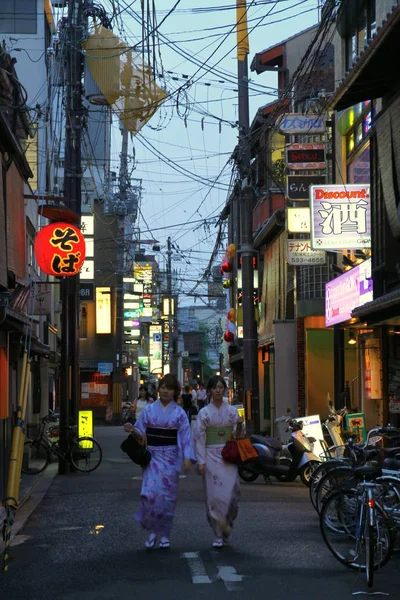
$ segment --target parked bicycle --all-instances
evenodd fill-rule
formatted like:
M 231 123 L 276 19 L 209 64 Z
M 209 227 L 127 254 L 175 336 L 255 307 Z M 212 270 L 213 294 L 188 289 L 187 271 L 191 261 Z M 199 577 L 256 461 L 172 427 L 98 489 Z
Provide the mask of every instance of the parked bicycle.
M 100 465 L 102 458 L 102 449 L 98 442 L 92 437 L 76 437 L 75 432 L 73 427 L 65 427 L 68 441 L 66 452 L 61 448 L 59 442 L 59 428 L 50 427 L 47 432 L 47 425 L 55 419 L 51 414 L 42 419 L 38 434 L 34 439 L 26 439 L 24 446 L 24 457 L 22 463 L 22 472 L 31 475 L 35 475 L 44 471 L 54 455 L 73 465 L 77 471 L 89 473 L 93 471 Z
M 376 447 L 382 440 L 382 435 L 389 435 L 389 437 L 400 430 L 389 425 L 388 427 L 380 427 L 369 431 L 365 445 L 355 444 L 355 441 L 350 437 L 346 444 L 346 457 L 325 463 L 325 472 L 321 471 L 320 476 L 312 479 L 310 493 L 310 498 L 315 509 L 320 512 L 324 500 L 330 493 L 334 489 L 343 487 L 345 481 L 354 481 L 354 467 L 363 465 L 373 460 L 379 460 L 379 456 L 382 451 L 384 456 L 395 456 L 400 450 L 399 448 L 386 448 L 380 449 Z M 387 470 L 384 464 L 384 474 Z
M 323 539 L 335 558 L 348 567 L 366 572 L 367 584 L 370 589 L 373 585 L 374 571 L 387 563 L 391 556 L 396 535 L 395 523 L 385 509 L 385 497 L 388 492 L 388 486 L 379 482 L 382 472 L 379 467 L 367 465 L 353 468 L 353 475 L 356 479 L 356 486 L 347 486 L 331 492 L 323 504 L 320 515 L 320 526 Z M 392 488 L 391 494 L 397 491 Z M 398 508 L 398 495 L 396 501 Z

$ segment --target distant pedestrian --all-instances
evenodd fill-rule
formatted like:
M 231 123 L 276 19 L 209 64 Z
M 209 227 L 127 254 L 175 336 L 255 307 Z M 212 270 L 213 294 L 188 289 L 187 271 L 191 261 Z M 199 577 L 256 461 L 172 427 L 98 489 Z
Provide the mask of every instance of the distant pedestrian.
M 215 536 L 214 547 L 219 548 L 228 542 L 234 520 L 237 516 L 240 491 L 237 466 L 223 460 L 221 450 L 233 433 L 240 437 L 243 428 L 242 419 L 235 408 L 223 400 L 226 387 L 225 380 L 220 376 L 212 376 L 207 385 L 207 391 L 210 391 L 212 399 L 211 403 L 199 412 L 193 431 L 194 445 L 197 463 L 197 470 L 203 476 L 206 499 L 206 509 L 207 517 Z
M 167 374 L 160 380 L 158 392 L 160 397 L 153 403 L 145 407 L 134 427 L 128 423 L 124 426 L 125 431 L 132 433 L 139 439 L 146 434 L 148 447 L 152 457 L 150 463 L 143 470 L 143 480 L 141 492 L 141 504 L 133 517 L 150 533 L 146 543 L 146 548 L 152 548 L 156 545 L 157 536 L 161 536 L 158 548 L 170 548 L 169 540 L 176 506 L 180 471 L 183 465 L 184 470 L 188 470 L 194 458 L 192 448 L 190 428 L 187 418 L 183 410 L 175 402 L 179 395 L 180 389 L 176 376 L 172 374 Z
M 207 397 L 207 392 L 205 388 L 203 383 L 199 383 L 199 388 L 197 391 L 197 405 L 199 410 L 205 406 L 205 404 Z
M 132 412 L 134 416 L 134 420 L 137 421 L 140 417 L 142 410 L 149 404 L 153 403 L 154 399 L 150 395 L 148 392 L 147 387 L 142 385 L 139 389 L 139 396 L 134 400 L 132 408 Z
M 187 415 L 190 423 L 190 412 L 191 410 L 193 397 L 190 391 L 190 386 L 185 384 L 184 391 L 181 395 L 182 398 L 183 408 Z
M 192 395 L 192 399 L 197 405 L 197 381 L 194 385 L 190 386 L 190 392 Z

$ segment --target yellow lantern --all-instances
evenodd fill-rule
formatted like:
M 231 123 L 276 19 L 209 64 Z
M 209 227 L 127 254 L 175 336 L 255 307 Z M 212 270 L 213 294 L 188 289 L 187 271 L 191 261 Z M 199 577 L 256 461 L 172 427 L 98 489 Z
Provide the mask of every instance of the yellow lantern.
M 233 258 L 236 252 L 236 245 L 232 243 L 227 247 L 226 254 L 229 258 Z

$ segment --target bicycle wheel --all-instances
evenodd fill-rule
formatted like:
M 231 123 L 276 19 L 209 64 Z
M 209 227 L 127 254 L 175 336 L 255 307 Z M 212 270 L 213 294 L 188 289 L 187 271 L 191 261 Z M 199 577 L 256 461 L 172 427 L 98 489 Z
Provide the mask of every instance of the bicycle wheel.
M 333 460 L 331 461 L 327 461 L 322 463 L 312 472 L 311 477 L 311 482 L 309 490 L 311 503 L 315 509 L 317 509 L 316 500 L 318 488 L 321 480 L 324 475 L 330 470 L 338 466 L 338 461 Z
M 391 557 L 393 550 L 393 539 L 391 522 L 379 506 L 375 505 L 375 525 L 372 535 L 366 533 L 366 524 L 369 526 L 366 507 L 362 503 L 359 490 L 335 490 L 327 497 L 322 507 L 320 518 L 320 527 L 323 538 L 327 546 L 336 559 L 350 568 L 365 571 L 368 563 L 369 572 L 385 565 Z
M 81 472 L 91 472 L 98 468 L 102 459 L 102 450 L 98 442 L 94 438 L 88 437 L 79 437 L 72 445 L 70 455 L 71 462 L 76 469 Z
M 24 444 L 24 456 L 22 462 L 21 471 L 26 474 L 32 475 L 36 475 L 44 471 L 51 459 L 51 454 L 47 445 L 41 441 L 35 440 L 27 440 Z
M 316 495 L 316 509 L 319 514 L 326 497 L 333 491 L 341 488 L 345 485 L 353 483 L 356 484 L 352 468 L 347 466 L 339 466 L 330 470 L 321 478 Z
M 374 561 L 375 531 L 375 527 L 368 522 L 368 518 L 367 516 L 365 527 L 365 539 L 366 561 L 366 571 L 367 585 L 370 589 L 373 585 L 374 573 Z

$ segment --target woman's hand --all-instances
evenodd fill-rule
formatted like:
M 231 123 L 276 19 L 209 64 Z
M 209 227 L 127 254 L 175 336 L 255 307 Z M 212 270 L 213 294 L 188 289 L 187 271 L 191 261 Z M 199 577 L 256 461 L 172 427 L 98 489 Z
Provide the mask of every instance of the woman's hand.
M 142 438 L 142 434 L 130 423 L 125 423 L 124 428 L 125 432 L 132 434 L 138 439 L 140 440 Z
M 198 464 L 196 468 L 198 473 L 202 476 L 204 477 L 205 473 L 205 465 L 200 465 Z

